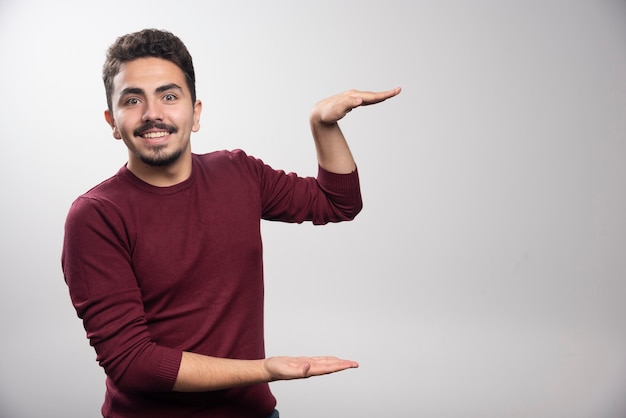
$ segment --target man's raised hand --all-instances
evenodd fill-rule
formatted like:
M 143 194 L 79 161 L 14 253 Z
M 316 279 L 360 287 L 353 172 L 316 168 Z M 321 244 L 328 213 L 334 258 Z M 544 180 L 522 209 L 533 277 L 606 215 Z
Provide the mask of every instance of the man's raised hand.
M 300 379 L 333 373 L 352 368 L 358 367 L 358 363 L 354 361 L 341 359 L 329 356 L 319 357 L 290 357 L 282 356 L 280 357 L 270 357 L 265 360 L 264 365 L 267 371 L 271 377 L 270 381 Z
M 375 92 L 354 90 L 349 90 L 327 98 L 317 103 L 311 113 L 311 123 L 333 124 L 337 122 L 353 109 L 360 106 L 365 106 L 379 103 L 399 94 L 402 88 L 398 87 L 394 89 L 380 92 Z

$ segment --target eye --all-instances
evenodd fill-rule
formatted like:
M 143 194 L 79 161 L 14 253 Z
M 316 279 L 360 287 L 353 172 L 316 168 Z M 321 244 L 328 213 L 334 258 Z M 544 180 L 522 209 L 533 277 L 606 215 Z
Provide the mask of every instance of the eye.
M 175 101 L 177 99 L 176 95 L 172 94 L 173 93 L 168 93 L 163 96 L 163 100 L 166 101 L 170 101 L 168 102 Z
M 139 99 L 134 97 L 133 97 L 126 99 L 124 103 L 126 105 L 135 105 L 139 103 Z

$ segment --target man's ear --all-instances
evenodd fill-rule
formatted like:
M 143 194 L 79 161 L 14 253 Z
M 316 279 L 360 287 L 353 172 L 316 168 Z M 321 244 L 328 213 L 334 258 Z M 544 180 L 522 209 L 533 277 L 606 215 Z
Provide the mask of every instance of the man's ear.
M 193 123 L 192 132 L 197 132 L 200 128 L 200 118 L 202 110 L 202 103 L 200 100 L 196 100 L 193 107 Z
M 112 130 L 112 134 L 114 138 L 118 140 L 122 138 L 120 133 L 117 127 L 111 111 L 107 109 L 104 112 L 105 119 L 107 123 L 111 126 Z

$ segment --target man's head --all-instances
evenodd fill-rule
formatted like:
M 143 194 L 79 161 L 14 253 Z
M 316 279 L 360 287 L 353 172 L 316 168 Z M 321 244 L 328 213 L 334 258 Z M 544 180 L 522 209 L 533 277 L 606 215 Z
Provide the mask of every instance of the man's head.
M 183 43 L 168 31 L 145 30 L 120 37 L 110 48 L 103 71 L 103 76 L 107 93 L 108 108 L 104 113 L 105 119 L 112 129 L 113 137 L 124 142 L 129 152 L 128 169 L 144 181 L 161 185 L 186 178 L 191 168 L 190 133 L 198 131 L 202 105 L 201 100 L 196 100 L 195 87 L 195 77 L 191 57 Z
M 122 64 L 139 58 L 150 57 L 160 58 L 170 61 L 179 67 L 185 76 L 186 82 L 191 94 L 192 103 L 196 102 L 195 75 L 192 58 L 183 42 L 170 32 L 153 29 L 147 29 L 121 36 L 108 49 L 107 55 L 102 74 L 105 87 L 108 108 L 112 111 L 113 80 L 120 70 Z

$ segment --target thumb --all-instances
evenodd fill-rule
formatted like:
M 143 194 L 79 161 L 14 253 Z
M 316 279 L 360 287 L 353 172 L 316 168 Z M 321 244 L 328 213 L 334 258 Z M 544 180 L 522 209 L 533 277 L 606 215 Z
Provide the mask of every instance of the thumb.
M 305 361 L 301 366 L 302 377 L 307 377 L 309 376 L 309 372 L 311 368 L 311 364 L 309 361 Z
M 363 98 L 358 96 L 352 96 L 351 99 L 351 104 L 353 108 L 356 107 L 360 106 L 363 102 Z

